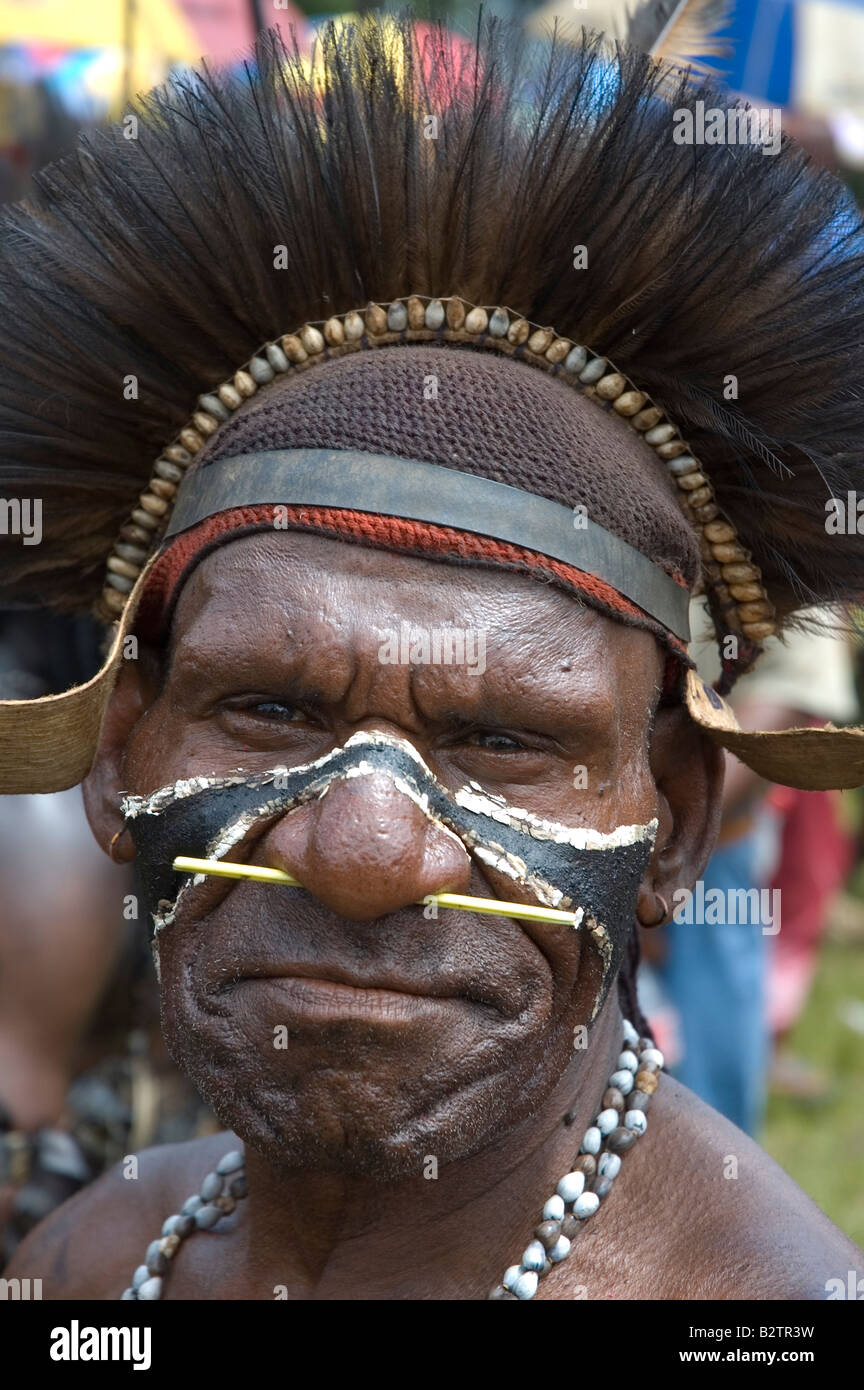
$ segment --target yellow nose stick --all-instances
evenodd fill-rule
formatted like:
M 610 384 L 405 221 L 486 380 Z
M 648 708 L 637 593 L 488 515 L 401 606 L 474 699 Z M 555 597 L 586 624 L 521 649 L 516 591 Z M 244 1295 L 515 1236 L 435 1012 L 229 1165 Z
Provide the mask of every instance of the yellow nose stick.
M 584 914 L 581 907 L 574 912 L 499 900 L 451 893 L 433 893 L 418 902 L 418 906 L 433 903 L 443 908 L 463 910 L 533 922 L 548 923 L 579 928 Z M 177 856 L 172 864 L 175 871 L 302 887 L 298 880 L 282 870 L 253 865 L 240 864 L 217 860 Z

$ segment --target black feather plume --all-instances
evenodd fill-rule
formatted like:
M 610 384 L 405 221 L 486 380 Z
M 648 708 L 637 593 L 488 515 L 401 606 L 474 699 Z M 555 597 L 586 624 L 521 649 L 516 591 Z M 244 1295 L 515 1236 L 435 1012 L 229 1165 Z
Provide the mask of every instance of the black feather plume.
M 134 140 L 118 125 L 85 138 L 77 153 L 41 173 L 34 203 L 0 213 L 0 497 L 43 498 L 43 543 L 29 548 L 0 537 L 0 586 L 65 609 L 84 609 L 98 597 L 106 555 L 164 445 L 185 422 L 199 393 L 224 380 L 265 340 L 331 314 L 408 294 L 461 295 L 473 303 L 506 305 L 607 355 L 678 422 L 711 476 L 719 501 L 760 563 L 773 600 L 783 614 L 803 602 L 864 596 L 864 548 L 858 536 L 826 533 L 825 498 L 864 488 L 864 240 L 858 215 L 840 183 L 787 140 L 773 156 L 758 145 L 676 144 L 674 111 L 725 102 L 711 86 L 663 88 L 670 71 L 634 49 L 609 54 L 598 39 L 529 45 L 511 27 L 483 20 L 473 48 L 454 50 L 440 30 L 421 43 L 408 22 L 372 19 L 323 35 L 312 69 L 269 34 L 242 75 L 229 77 L 203 67 L 143 99 Z M 573 269 L 574 245 L 588 250 L 588 269 Z M 137 377 L 138 400 L 124 400 L 124 377 Z M 273 268 L 277 247 L 284 247 L 288 269 Z

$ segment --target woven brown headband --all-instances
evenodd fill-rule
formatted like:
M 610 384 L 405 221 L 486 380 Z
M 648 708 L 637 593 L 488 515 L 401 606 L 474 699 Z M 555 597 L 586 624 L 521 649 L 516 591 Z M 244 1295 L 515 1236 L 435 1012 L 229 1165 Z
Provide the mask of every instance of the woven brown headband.
M 201 396 L 192 417 L 156 462 L 152 478 L 114 546 L 102 598 L 102 616 L 115 617 L 120 614 L 142 567 L 168 530 L 179 486 L 194 457 L 242 404 L 284 372 L 302 371 L 351 351 L 396 343 L 451 342 L 496 350 L 545 369 L 628 422 L 664 463 L 676 485 L 682 512 L 701 537 L 703 568 L 719 643 L 732 634 L 736 656 L 727 663 L 728 683 L 754 663 L 763 641 L 775 631 L 773 609 L 751 556 L 741 544 L 731 523 L 720 513 L 708 477 L 675 426 L 654 403 L 605 358 L 547 328 L 540 327 L 501 307 L 483 308 L 460 300 L 413 296 L 311 323 L 262 347 L 226 382 Z M 313 502 L 313 498 L 296 496 L 296 502 Z

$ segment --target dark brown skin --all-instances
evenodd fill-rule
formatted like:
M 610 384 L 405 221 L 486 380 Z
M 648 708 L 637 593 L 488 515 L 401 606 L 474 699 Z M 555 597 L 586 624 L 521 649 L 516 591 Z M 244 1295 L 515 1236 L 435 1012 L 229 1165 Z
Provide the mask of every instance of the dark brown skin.
M 482 1298 L 527 1245 L 544 1202 L 573 1158 L 620 1052 L 621 1022 L 613 988 L 582 1051 L 572 1051 L 573 1026 L 588 1023 L 602 977 L 596 954 L 578 931 L 450 912 L 428 922 L 414 901 L 443 889 L 530 900 L 511 880 L 479 866 L 387 782 L 363 777 L 249 837 L 233 856 L 288 869 L 308 893 L 210 879 L 194 891 L 161 941 L 164 1028 L 173 1056 L 246 1145 L 250 1196 L 221 1228 L 185 1242 L 166 1280 L 165 1298 L 295 1299 Z M 661 829 L 636 905 L 640 921 L 656 920 L 657 900 L 698 879 L 716 837 L 722 782 L 719 756 L 677 706 L 656 711 L 663 658 L 650 634 L 622 627 L 529 578 L 370 551 L 318 537 L 276 533 L 241 539 L 208 556 L 185 587 L 175 618 L 170 663 L 161 687 L 150 662 L 128 663 L 110 709 L 99 757 L 85 789 L 90 823 L 104 848 L 121 825 L 118 792 L 146 793 L 179 777 L 310 761 L 363 728 L 409 738 L 446 786 L 471 780 L 538 815 L 605 831 L 658 817 Z M 649 1130 L 627 1157 L 610 1200 L 583 1230 L 571 1257 L 540 1285 L 544 1298 L 823 1298 L 826 1280 L 861 1266 L 861 1255 L 773 1163 L 736 1129 L 665 1076 L 649 1112 Z M 110 1174 L 64 1207 L 26 1241 L 8 1273 L 42 1278 L 44 1297 L 118 1298 L 148 1244 L 234 1140 L 224 1136 L 142 1154 L 137 1182 Z M 487 670 L 481 677 L 458 667 L 381 665 L 378 646 L 402 622 L 487 629 Z M 285 1023 L 289 1049 L 273 1049 L 273 1030 Z M 423 1177 L 428 1154 L 438 1158 L 438 1179 Z M 587 787 L 573 787 L 575 766 L 587 767 Z M 571 1128 L 561 1118 L 576 1102 Z

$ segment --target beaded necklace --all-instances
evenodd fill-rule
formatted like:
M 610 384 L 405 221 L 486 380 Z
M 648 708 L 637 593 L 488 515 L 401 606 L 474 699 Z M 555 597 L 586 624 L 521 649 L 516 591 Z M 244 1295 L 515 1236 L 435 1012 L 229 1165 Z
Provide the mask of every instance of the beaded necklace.
M 528 1301 L 536 1295 L 540 1280 L 570 1255 L 574 1236 L 610 1193 L 622 1166 L 622 1159 L 648 1127 L 646 1113 L 665 1060 L 650 1038 L 640 1038 L 631 1022 L 623 1020 L 623 1049 L 602 1098 L 600 1111 L 584 1136 L 571 1171 L 564 1175 L 543 1208 L 541 1220 L 519 1262 L 509 1267 L 486 1299 Z M 143 1263 L 136 1268 L 130 1286 L 122 1293 L 122 1300 L 160 1300 L 165 1278 L 181 1242 L 198 1230 L 212 1230 L 248 1193 L 244 1154 L 238 1150 L 227 1153 L 204 1179 L 199 1192 L 189 1197 L 179 1212 L 166 1218 L 160 1237 L 149 1243 Z

